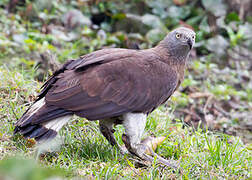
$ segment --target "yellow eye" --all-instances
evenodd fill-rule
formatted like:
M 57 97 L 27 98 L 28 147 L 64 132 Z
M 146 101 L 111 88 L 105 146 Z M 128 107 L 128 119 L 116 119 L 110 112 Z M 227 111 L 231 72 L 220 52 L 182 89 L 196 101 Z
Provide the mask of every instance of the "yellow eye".
M 181 35 L 177 33 L 176 36 L 177 40 L 178 39 L 182 36 Z

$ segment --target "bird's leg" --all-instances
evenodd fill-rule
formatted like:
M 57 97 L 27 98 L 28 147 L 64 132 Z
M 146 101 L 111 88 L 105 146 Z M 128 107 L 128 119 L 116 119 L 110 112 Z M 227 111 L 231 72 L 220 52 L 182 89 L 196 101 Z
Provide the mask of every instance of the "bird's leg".
M 109 142 L 112 146 L 116 146 L 120 151 L 123 155 L 124 154 L 128 153 L 127 149 L 125 147 L 121 147 L 116 140 L 113 133 L 116 131 L 113 128 L 114 123 L 113 119 L 103 119 L 105 120 L 100 120 L 99 123 L 100 130 L 103 135 Z
M 142 113 L 128 113 L 123 115 L 123 125 L 125 129 L 125 134 L 123 134 L 122 139 L 126 147 L 131 153 L 136 155 L 140 157 L 140 159 L 144 151 L 144 150 L 140 143 L 141 138 L 144 131 L 145 126 L 146 122 L 147 115 L 146 115 Z M 143 151 L 143 152 L 139 152 L 142 151 Z
M 123 134 L 122 139 L 126 147 L 130 153 L 137 156 L 142 159 L 150 162 L 154 162 L 154 158 L 146 153 L 148 149 L 153 154 L 151 155 L 156 156 L 156 158 L 157 162 L 165 165 L 170 167 L 174 167 L 176 166 L 169 161 L 159 156 L 155 153 L 154 153 L 152 149 L 145 144 L 141 142 L 141 138 L 146 124 L 147 115 L 142 113 L 128 113 L 124 115 L 123 116 L 123 125 L 125 128 L 125 134 Z

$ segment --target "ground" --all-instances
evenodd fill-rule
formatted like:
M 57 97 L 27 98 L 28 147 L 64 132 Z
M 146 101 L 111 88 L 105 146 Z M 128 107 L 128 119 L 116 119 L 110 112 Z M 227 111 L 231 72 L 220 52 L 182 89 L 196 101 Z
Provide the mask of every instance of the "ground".
M 130 155 L 121 155 L 117 149 L 112 147 L 99 132 L 99 130 L 97 122 L 90 122 L 82 118 L 74 117 L 72 121 L 61 132 L 61 138 L 52 145 L 49 145 L 57 152 L 46 153 L 38 157 L 38 161 L 42 166 L 55 168 L 64 170 L 68 177 L 82 176 L 93 178 L 103 178 L 107 179 L 114 178 L 120 178 L 131 179 L 132 176 L 137 179 L 146 178 L 177 178 L 182 177 L 185 179 L 200 178 L 205 179 L 214 178 L 233 179 L 237 178 L 244 179 L 248 178 L 251 174 L 252 161 L 250 148 L 243 143 L 240 137 L 236 137 L 200 128 L 189 126 L 179 119 L 173 122 L 173 107 L 166 108 L 165 106 L 161 106 L 149 116 L 144 136 L 154 135 L 158 137 L 163 136 L 167 137 L 163 143 L 157 148 L 157 153 L 168 159 L 172 159 L 179 162 L 180 172 L 170 168 L 164 168 L 155 163 L 142 168 Z M 2 125 L 0 129 L 0 158 L 4 159 L 18 155 L 30 159 L 38 154 L 32 140 L 25 140 L 21 137 L 12 135 L 16 119 L 20 117 L 25 110 L 27 105 L 33 100 L 41 84 L 33 80 L 33 72 L 20 71 L 10 71 L 5 67 L 1 67 L 1 81 L 2 85 L 1 92 L 1 117 Z M 123 127 L 116 127 L 116 137 L 122 145 L 121 135 L 123 131 Z M 43 151 L 43 146 L 38 150 Z
M 161 0 L 138 1 L 134 4 L 128 1 L 108 2 L 60 1 L 56 0 L 44 1 L 21 1 L 17 5 L 14 1 L 0 1 L 0 69 L 0 176 L 7 176 L 17 179 L 43 179 L 55 177 L 67 178 L 130 179 L 251 179 L 252 169 L 252 65 L 251 55 L 252 49 L 251 38 L 252 20 L 250 11 L 245 9 L 242 15 L 235 11 L 221 0 L 215 1 L 221 9 L 212 8 L 212 1 L 205 0 L 191 1 L 168 0 L 166 4 Z M 99 49 L 108 47 L 139 48 L 143 49 L 153 47 L 162 39 L 165 34 L 178 25 L 183 25 L 195 29 L 197 36 L 195 47 L 190 56 L 184 81 L 178 91 L 163 105 L 149 115 L 143 139 L 148 136 L 166 137 L 164 141 L 157 147 L 156 152 L 165 158 L 176 161 L 179 165 L 179 169 L 165 168 L 156 163 L 143 165 L 130 155 L 122 155 L 106 141 L 99 131 L 98 124 L 95 120 L 91 122 L 83 118 L 75 117 L 60 131 L 60 135 L 54 143 L 44 146 L 37 146 L 33 140 L 25 140 L 19 135 L 13 136 L 14 124 L 36 97 L 45 79 L 64 62 Z M 124 130 L 122 126 L 117 126 L 116 131 L 116 139 L 122 144 L 121 136 Z M 49 153 L 43 150 L 50 147 Z

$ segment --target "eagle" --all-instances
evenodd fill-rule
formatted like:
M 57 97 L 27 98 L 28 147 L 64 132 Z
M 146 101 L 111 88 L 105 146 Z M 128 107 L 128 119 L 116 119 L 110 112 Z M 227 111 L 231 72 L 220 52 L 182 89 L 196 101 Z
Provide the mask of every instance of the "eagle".
M 99 50 L 83 56 L 75 60 L 69 60 L 44 83 L 35 101 L 15 124 L 15 128 L 14 133 L 20 133 L 26 138 L 33 138 L 38 142 L 43 142 L 53 139 L 59 131 L 70 119 L 74 115 L 85 118 L 90 121 L 99 120 L 100 131 L 110 143 L 110 144 L 119 148 L 121 152 L 128 152 L 145 160 L 150 161 L 154 160 L 153 156 L 146 155 L 146 145 L 140 141 L 145 127 L 147 116 L 159 106 L 166 102 L 172 94 L 176 91 L 183 80 L 187 61 L 191 50 L 195 42 L 195 32 L 188 28 L 180 27 L 168 33 L 166 37 L 156 46 L 152 48 L 143 50 L 116 48 L 110 48 Z M 125 129 L 122 139 L 125 145 L 124 148 L 119 145 L 114 136 L 114 131 L 113 127 L 121 123 Z M 157 160 L 165 164 L 169 164 L 166 160 L 157 155 Z

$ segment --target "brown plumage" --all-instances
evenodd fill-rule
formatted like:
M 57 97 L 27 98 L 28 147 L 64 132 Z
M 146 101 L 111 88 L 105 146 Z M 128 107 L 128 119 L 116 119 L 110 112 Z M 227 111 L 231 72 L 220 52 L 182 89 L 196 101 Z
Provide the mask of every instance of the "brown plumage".
M 34 138 L 37 140 L 49 139 L 56 135 L 56 122 L 48 124 L 58 118 L 74 114 L 78 116 L 87 118 L 89 120 L 101 120 L 115 118 L 123 120 L 119 117 L 127 113 L 139 113 L 148 114 L 168 99 L 179 86 L 183 79 L 186 60 L 194 42 L 195 32 L 186 28 L 179 28 L 166 35 L 168 36 L 154 48 L 143 50 L 134 50 L 117 48 L 100 50 L 83 56 L 76 60 L 71 60 L 64 64 L 62 68 L 55 72 L 43 86 L 37 100 L 17 122 L 15 132 L 21 132 L 25 137 Z

